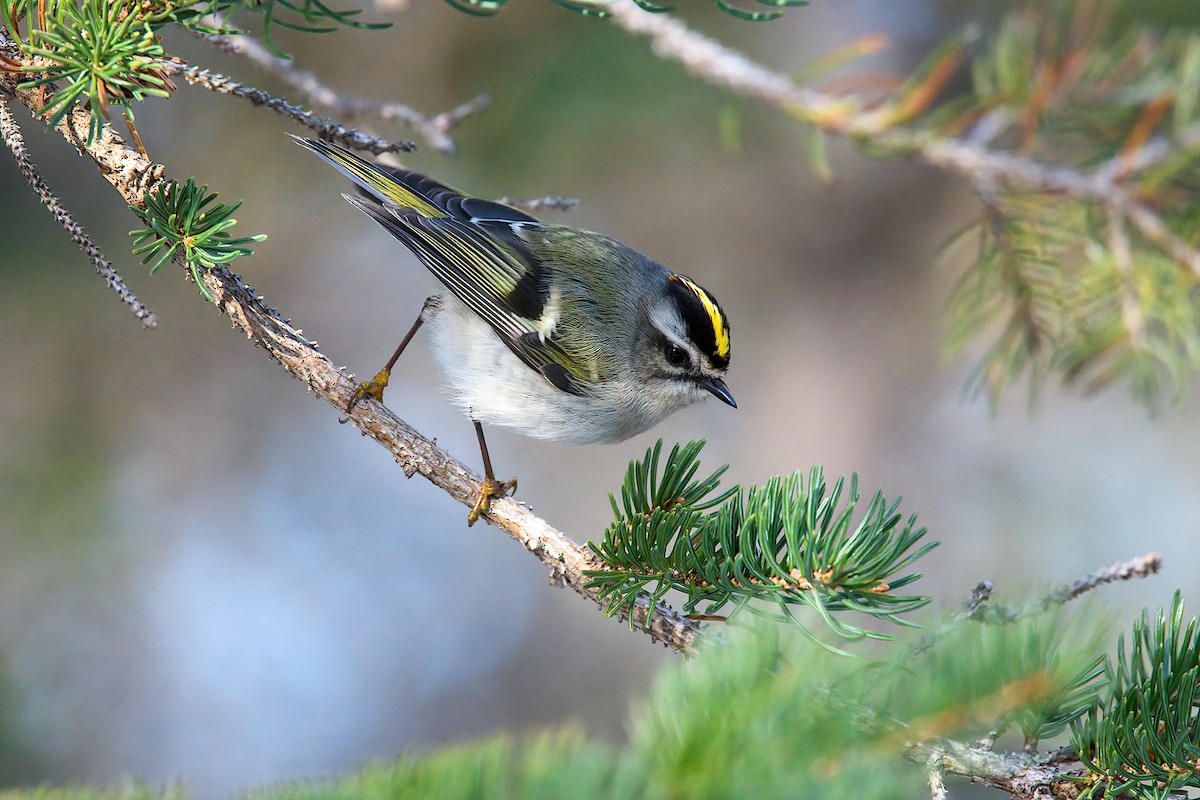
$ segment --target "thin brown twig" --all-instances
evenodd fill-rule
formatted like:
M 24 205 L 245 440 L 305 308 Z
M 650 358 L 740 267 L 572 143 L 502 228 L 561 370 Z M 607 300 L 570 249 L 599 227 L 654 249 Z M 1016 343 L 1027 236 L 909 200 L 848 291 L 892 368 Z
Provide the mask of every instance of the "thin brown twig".
M 323 138 L 341 143 L 352 149 L 378 154 L 413 150 L 417 147 L 412 141 L 398 141 L 372 136 L 315 114 L 265 91 L 234 80 L 219 73 L 174 61 L 164 61 L 162 65 L 167 72 L 181 76 L 190 83 L 220 94 L 226 94 L 244 99 L 256 106 L 265 107 L 314 131 Z
M 26 150 L 23 136 L 4 96 L 0 95 L 0 132 L 20 170 L 41 202 L 84 253 L 106 283 L 130 309 L 145 328 L 155 328 L 158 323 L 157 315 L 144 305 L 128 287 L 123 278 L 57 196 L 50 190 Z
M 945 636 L 969 620 L 986 623 L 1009 624 L 1024 617 L 1042 613 L 1056 605 L 1062 605 L 1099 586 L 1114 582 L 1148 577 L 1158 572 L 1162 566 L 1162 557 L 1156 553 L 1151 553 L 1123 562 L 1118 562 L 1077 579 L 1047 594 L 1026 608 L 1015 611 L 1005 606 L 990 602 L 994 588 L 990 580 L 980 581 L 974 588 L 962 611 L 951 616 L 937 628 L 920 637 L 906 652 L 905 658 L 910 659 L 932 648 Z
M 1115 582 L 1145 578 L 1155 574 L 1162 568 L 1162 557 L 1152 552 L 1123 562 L 1117 562 L 1076 579 L 1048 593 L 1026 608 L 1015 611 L 1000 605 L 977 605 L 971 616 L 985 621 L 1009 623 L 1025 617 L 1042 613 L 1057 605 L 1062 605 L 1075 599 L 1095 588 Z
M 193 31 L 195 35 L 213 44 L 224 52 L 243 57 L 278 78 L 297 91 L 316 106 L 330 111 L 333 115 L 347 119 L 369 114 L 387 121 L 396 121 L 409 126 L 420 135 L 433 150 L 447 155 L 455 153 L 455 144 L 450 135 L 465 118 L 486 108 L 488 101 L 483 94 L 451 110 L 429 117 L 403 103 L 375 100 L 342 94 L 329 87 L 311 72 L 298 69 L 292 61 L 278 57 L 258 40 L 246 35 L 225 35 Z
M 1043 600 L 1044 607 L 1068 602 L 1097 587 L 1116 582 L 1144 578 L 1157 573 L 1162 567 L 1162 557 L 1157 553 L 1152 552 L 1145 555 L 1122 562 L 1117 562 L 1076 580 L 1047 595 Z

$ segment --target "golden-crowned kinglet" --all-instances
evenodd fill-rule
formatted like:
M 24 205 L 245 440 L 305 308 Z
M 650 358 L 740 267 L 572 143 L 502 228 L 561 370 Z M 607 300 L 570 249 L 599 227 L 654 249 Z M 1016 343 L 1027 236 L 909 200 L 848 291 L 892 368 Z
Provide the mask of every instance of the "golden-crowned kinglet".
M 535 437 L 576 444 L 618 442 L 644 431 L 676 411 L 711 394 L 732 407 L 737 406 L 723 379 L 730 362 L 729 324 L 717 301 L 698 285 L 612 238 L 570 227 L 542 223 L 519 209 L 462 194 L 414 171 L 377 165 L 329 142 L 295 137 L 298 143 L 320 156 L 364 190 L 364 196 L 343 195 L 409 248 L 449 291 L 427 299 L 417 320 L 388 363 L 373 380 L 359 385 L 347 410 L 368 396 L 381 400 L 394 363 L 422 323 L 430 324 L 435 354 L 454 398 L 475 424 L 486 474 L 484 489 L 468 520 L 473 523 L 492 500 L 515 488 L 515 479 L 502 484 L 495 480 L 480 423 L 508 426 Z

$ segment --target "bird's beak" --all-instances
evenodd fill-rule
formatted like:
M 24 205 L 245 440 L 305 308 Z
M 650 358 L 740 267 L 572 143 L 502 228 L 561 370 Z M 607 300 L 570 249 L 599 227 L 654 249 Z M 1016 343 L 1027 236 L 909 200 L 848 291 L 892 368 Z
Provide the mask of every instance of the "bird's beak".
M 719 378 L 714 377 L 710 378 L 703 378 L 699 381 L 699 385 L 723 402 L 732 407 L 737 409 L 737 403 L 724 382 Z

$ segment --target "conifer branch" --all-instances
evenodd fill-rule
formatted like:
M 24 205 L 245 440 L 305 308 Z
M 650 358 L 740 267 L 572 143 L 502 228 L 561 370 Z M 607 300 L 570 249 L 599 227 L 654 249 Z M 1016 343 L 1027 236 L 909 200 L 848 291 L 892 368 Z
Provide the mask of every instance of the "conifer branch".
M 78 222 L 46 184 L 36 166 L 29 157 L 20 129 L 13 117 L 6 98 L 0 94 L 0 133 L 24 176 L 41 202 L 84 253 L 106 283 L 130 309 L 145 328 L 155 328 L 159 322 L 155 313 L 145 306 L 129 288 L 120 274 Z
M 994 586 L 990 580 L 980 581 L 973 589 L 962 611 L 949 616 L 938 626 L 922 635 L 911 644 L 903 659 L 912 659 L 934 647 L 943 639 L 969 622 L 1009 624 L 1044 613 L 1079 597 L 1092 589 L 1115 582 L 1145 578 L 1155 574 L 1162 568 L 1162 557 L 1156 553 L 1150 553 L 1124 562 L 1118 562 L 1077 579 L 1050 592 L 1024 609 L 1016 610 L 991 602 Z
M 316 343 L 307 339 L 236 274 L 220 264 L 198 273 L 215 305 L 240 330 L 274 360 L 343 414 L 356 384 L 317 349 Z M 388 449 L 409 478 L 418 473 L 468 508 L 474 505 L 481 487 L 481 478 L 380 404 L 370 401 L 358 404 L 347 417 L 363 433 Z M 603 607 L 604 603 L 582 572 L 596 566 L 588 552 L 521 504 L 507 498 L 493 502 L 483 518 L 510 534 L 548 567 L 552 583 L 569 587 Z M 95 162 L 97 168 L 131 206 L 145 209 L 147 196 L 163 178 L 164 166 L 152 163 L 128 147 L 108 123 L 89 143 L 90 114 L 81 106 L 73 106 L 54 128 Z M 643 597 L 619 616 L 624 620 L 628 614 L 637 628 L 654 640 L 685 654 L 693 651 L 699 634 L 698 626 L 665 604 Z M 0 94 L 35 110 L 38 106 L 37 90 L 19 88 L 20 76 L 0 71 Z M 0 33 L 0 53 L 8 57 L 15 49 Z M 186 266 L 177 255 L 175 262 Z
M 1009 623 L 1028 616 L 1040 614 L 1057 606 L 1063 605 L 1098 587 L 1117 582 L 1145 578 L 1155 574 L 1162 568 L 1162 557 L 1157 553 L 1152 552 L 1123 562 L 1116 562 L 1065 584 L 1050 592 L 1026 608 L 1015 611 L 1002 606 L 987 603 L 993 588 L 988 580 L 976 587 L 964 613 L 959 616 L 960 620 L 968 618 Z M 985 595 L 980 595 L 985 583 L 986 587 Z
M 1133 626 L 1130 638 L 1119 639 L 1116 656 L 1107 662 L 1105 696 L 1091 707 L 1086 716 L 1072 722 L 1071 744 L 1088 771 L 1082 797 L 1130 795 L 1136 798 L 1185 797 L 1200 786 L 1200 622 L 1195 618 L 1185 621 L 1183 598 L 1177 590 L 1169 609 L 1162 609 L 1152 618 L 1146 611 Z
M 264 234 L 235 238 L 229 231 L 236 223 L 233 215 L 241 205 L 241 200 L 232 204 L 216 203 L 217 193 L 210 193 L 207 185 L 199 186 L 189 177 L 183 184 L 173 180 L 163 182 L 145 198 L 146 208 L 130 207 L 147 227 L 129 233 L 135 238 L 133 254 L 144 256 L 142 264 L 151 264 L 150 273 L 154 274 L 167 261 L 177 255 L 186 265 L 194 281 L 208 300 L 213 300 L 201 278 L 201 270 L 212 269 L 219 264 L 228 265 L 238 258 L 252 253 L 251 245 L 266 239 Z
M 813 467 L 806 482 L 802 473 L 773 477 L 760 487 L 733 486 L 717 494 L 724 466 L 705 478 L 696 478 L 703 440 L 675 446 L 663 459 L 661 439 L 642 459 L 630 462 L 621 490 L 621 501 L 610 495 L 615 518 L 598 543 L 587 543 L 603 565 L 586 573 L 607 601 L 606 613 L 617 611 L 646 593 L 655 600 L 673 590 L 687 595 L 683 610 L 695 619 L 726 619 L 743 608 L 791 622 L 823 647 L 832 647 L 812 634 L 792 609 L 808 607 L 829 631 L 844 639 L 891 638 L 885 633 L 848 623 L 839 614 L 854 612 L 904 625 L 902 615 L 924 606 L 930 598 L 896 592 L 919 578 L 919 573 L 901 574 L 938 543 L 920 544 L 926 529 L 916 527 L 914 515 L 904 521 L 898 510 L 899 500 L 889 503 L 876 491 L 856 524 L 851 521 L 859 499 L 856 477 L 836 480 L 828 491 L 821 467 Z
M 1062 657 L 1082 651 L 1063 645 L 1062 630 L 1036 627 L 1034 617 L 1109 582 L 1156 573 L 1161 561 L 1155 553 L 1088 574 L 1017 613 L 989 605 L 990 582 L 978 584 L 950 633 L 967 634 L 965 647 L 928 637 L 898 661 L 898 673 L 929 678 L 916 686 L 900 681 L 877 717 L 879 743 L 905 748 L 933 798 L 946 798 L 945 774 L 957 774 L 1025 799 L 1129 792 L 1139 798 L 1200 786 L 1200 636 L 1196 621 L 1185 625 L 1178 597 L 1169 611 L 1135 625 L 1128 654 L 1124 642 L 1106 668 L 1098 662 L 1062 665 Z M 655 640 L 691 653 L 697 638 L 696 625 L 655 600 L 673 587 L 690 593 L 687 609 L 704 600 L 717 609 L 763 588 L 781 600 L 813 604 L 818 612 L 859 610 L 885 618 L 918 607 L 925 599 L 887 594 L 916 577 L 884 580 L 923 553 L 912 521 L 898 529 L 896 506 L 879 498 L 852 533 L 849 509 L 839 511 L 836 487 L 830 500 L 815 470 L 808 482 L 776 480 L 755 495 L 769 499 L 751 508 L 753 496 L 715 512 L 710 523 L 700 517 L 730 496 L 711 497 L 719 475 L 692 482 L 695 469 L 658 483 L 656 464 L 635 474 L 617 526 L 602 548 L 605 565 L 526 508 L 505 498 L 484 517 L 509 532 L 549 568 L 552 580 L 628 617 Z M 821 129 L 892 148 L 958 171 L 974 184 L 997 217 L 1001 238 L 1010 224 L 1003 190 L 1022 187 L 1096 202 L 1107 255 L 1118 278 L 1120 315 L 1136 347 L 1147 327 L 1133 287 L 1135 232 L 1199 275 L 1199 253 L 1125 182 L 1131 171 L 1162 163 L 1173 155 L 1170 147 L 1148 137 L 1148 124 L 1113 158 L 1086 172 L 989 149 L 1013 120 L 1001 114 L 987 115 L 957 140 L 896 126 L 898 110 L 917 114 L 936 80 L 926 75 L 898 106 L 871 109 L 800 89 L 710 42 L 687 56 L 697 71 L 721 65 L 727 85 L 749 89 Z M 229 270 L 226 261 L 212 257 L 193 277 L 233 325 L 342 414 L 354 384 L 315 345 Z M 127 148 L 110 126 L 73 102 L 64 106 L 55 127 L 67 140 L 87 153 L 122 196 L 140 210 L 158 190 L 165 197 L 162 167 Z M 357 428 L 390 450 L 408 477 L 418 473 L 470 507 L 480 488 L 478 477 L 373 400 L 349 414 Z M 758 702 L 739 724 L 776 737 L 830 708 Z M 15 76 L 0 73 L 0 128 L 25 172 L 21 143 L 6 98 L 39 110 L 42 99 Z M 271 95 L 203 70 L 170 68 L 218 91 L 326 123 Z M 1073 748 L 1038 754 L 996 753 L 991 746 L 1001 730 L 1016 724 L 1031 751 L 1039 738 L 1073 726 Z M 808 681 L 808 672 L 768 653 L 769 659 L 735 675 L 774 684 L 789 668 Z M 969 745 L 943 737 L 990 723 L 981 745 Z M 38 195 L 75 238 L 77 228 L 48 190 Z M 654 593 L 623 583 L 631 566 L 645 581 L 665 580 Z M 712 684 L 722 690 L 741 693 L 746 683 L 716 673 Z M 0 34 L 0 63 L 22 63 Z M 695 687 L 668 700 L 672 710 L 696 694 Z M 211 253 L 230 255 L 243 240 L 225 242 Z M 785 507 L 795 518 L 772 520 L 766 511 Z M 687 744 L 724 742 L 704 731 Z M 932 76 L 944 73 L 953 52 L 933 65 Z M 815 725 L 805 744 L 835 729 Z M 906 669 L 912 656 L 927 656 L 923 668 Z M 777 498 L 807 498 L 808 505 L 776 503 Z M 686 28 L 676 44 L 696 45 Z M 614 578 L 608 590 L 596 585 L 597 576 Z M 966 620 L 1000 621 L 1002 625 L 965 625 Z M 657 49 L 670 50 L 670 39 L 655 38 Z M 812 773 L 829 773 L 830 758 Z M 850 627 L 842 631 L 854 635 L 873 635 Z
M 1083 774 L 1082 766 L 1066 769 L 1045 755 L 1038 756 L 1023 753 L 997 752 L 987 748 L 944 739 L 934 742 L 919 742 L 911 745 L 908 754 L 911 759 L 943 774 L 951 774 L 967 778 L 972 782 L 1004 791 L 1017 800 L 1045 800 L 1052 797 L 1073 797 L 1078 790 L 1077 778 Z
M 177 61 L 165 61 L 161 63 L 166 72 L 180 76 L 190 83 L 220 94 L 228 94 L 245 100 L 256 106 L 267 108 L 314 131 L 322 138 L 340 143 L 352 149 L 378 154 L 397 152 L 411 152 L 416 146 L 412 141 L 397 141 L 371 136 L 327 118 L 320 117 L 290 102 L 211 70 L 184 64 Z
M 775 106 L 788 115 L 824 131 L 899 154 L 907 154 L 966 178 L 986 196 L 1000 185 L 1124 206 L 1139 231 L 1159 230 L 1145 218 L 1161 219 L 1137 199 L 1135 191 L 1123 183 L 1129 176 L 1200 144 L 1200 127 L 1176 133 L 1174 144 L 1156 138 L 1087 172 L 992 148 L 1003 113 L 987 115 L 965 135 L 955 138 L 912 127 L 896 126 L 895 109 L 852 96 L 837 96 L 797 84 L 786 75 L 774 71 L 689 28 L 685 23 L 668 15 L 644 12 L 631 0 L 615 0 L 610 7 L 613 22 L 631 34 L 647 37 L 656 56 L 677 62 L 694 75 L 719 88 Z M 1179 241 L 1187 254 L 1187 265 L 1200 275 L 1200 251 Z

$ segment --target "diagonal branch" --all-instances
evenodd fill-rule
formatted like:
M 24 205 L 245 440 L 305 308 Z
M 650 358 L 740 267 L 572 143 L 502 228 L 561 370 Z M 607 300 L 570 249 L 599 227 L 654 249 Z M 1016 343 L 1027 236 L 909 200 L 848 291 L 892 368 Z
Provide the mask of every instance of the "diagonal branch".
M 341 143 L 349 148 L 379 154 L 402 151 L 409 152 L 415 149 L 415 145 L 408 141 L 394 141 L 368 135 L 329 119 L 320 117 L 285 100 L 211 70 L 183 64 L 177 61 L 167 60 L 161 63 L 163 71 L 180 76 L 193 85 L 199 85 L 215 93 L 231 95 L 246 100 L 256 106 L 265 107 L 316 132 L 323 138 Z
M 215 305 L 253 342 L 341 413 L 355 388 L 354 383 L 278 312 L 266 305 L 262 298 L 235 273 L 223 267 L 202 274 L 203 281 L 215 299 Z M 482 485 L 479 477 L 381 405 L 370 400 L 360 404 L 347 416 L 362 432 L 388 449 L 409 477 L 419 473 L 465 506 L 472 507 Z M 484 519 L 507 532 L 547 566 L 554 584 L 568 586 L 603 608 L 597 589 L 588 588 L 583 570 L 599 567 L 584 548 L 518 503 L 506 498 L 493 502 Z M 152 163 L 129 148 L 109 124 L 90 145 L 86 144 L 90 116 L 78 105 L 55 127 L 60 135 L 91 158 L 99 170 L 130 205 L 144 207 L 144 197 L 163 178 L 163 166 Z M 653 640 L 686 654 L 693 652 L 700 628 L 665 604 L 652 604 L 643 596 L 632 610 L 633 622 Z M 33 110 L 39 107 L 37 91 L 17 88 L 22 76 L 0 71 L 0 97 L 9 98 Z M 8 44 L 0 35 L 0 55 Z
M 988 596 L 977 602 L 978 586 L 967 606 L 969 611 L 960 615 L 960 619 L 972 618 L 989 622 L 1010 623 L 1026 617 L 1043 613 L 1056 606 L 1063 605 L 1098 587 L 1117 582 L 1146 578 L 1159 572 L 1163 564 L 1162 557 L 1155 551 L 1144 555 L 1103 567 L 1063 585 L 1045 594 L 1037 601 L 1022 609 L 1013 610 L 1001 605 L 987 603 Z M 991 593 L 991 582 L 987 582 L 987 596 Z
M 958 626 L 971 620 L 988 623 L 1008 624 L 1025 617 L 1041 614 L 1058 605 L 1063 605 L 1091 590 L 1114 582 L 1145 578 L 1155 574 L 1162 568 L 1162 557 L 1157 553 L 1152 552 L 1123 562 L 1117 562 L 1074 580 L 1048 593 L 1026 608 L 1015 611 L 1005 606 L 990 602 L 994 588 L 990 580 L 980 581 L 974 588 L 962 611 L 947 618 L 943 624 L 919 638 L 906 653 L 906 658 L 911 658 L 933 647 L 947 634 Z

